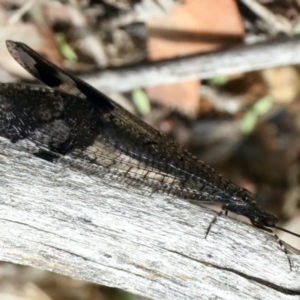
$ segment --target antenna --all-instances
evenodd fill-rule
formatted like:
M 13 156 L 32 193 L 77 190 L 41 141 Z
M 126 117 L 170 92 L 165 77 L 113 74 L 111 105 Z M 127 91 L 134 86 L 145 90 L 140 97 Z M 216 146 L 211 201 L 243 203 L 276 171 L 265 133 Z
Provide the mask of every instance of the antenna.
M 279 230 L 283 231 L 290 234 L 300 238 L 300 234 L 297 234 L 286 229 L 276 226 L 273 227 Z

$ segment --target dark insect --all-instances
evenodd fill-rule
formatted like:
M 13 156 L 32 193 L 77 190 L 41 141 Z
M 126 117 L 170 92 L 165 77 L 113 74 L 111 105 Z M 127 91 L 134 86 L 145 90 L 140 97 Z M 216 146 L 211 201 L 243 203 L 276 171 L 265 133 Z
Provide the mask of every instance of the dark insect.
M 278 220 L 275 216 L 264 211 L 257 204 L 252 194 L 247 190 L 236 185 L 223 177 L 205 163 L 199 160 L 168 138 L 134 116 L 103 94 L 71 74 L 55 66 L 24 44 L 7 40 L 7 48 L 16 61 L 35 77 L 51 88 L 14 84 L 0 84 L 0 135 L 14 143 L 18 143 L 40 158 L 55 162 L 73 158 L 68 160 L 74 166 L 92 174 L 105 173 L 117 180 L 125 180 L 129 184 L 147 187 L 154 192 L 161 192 L 174 195 L 186 199 L 204 202 L 222 204 L 222 213 L 232 212 L 248 217 L 253 225 L 272 232 L 269 227 L 276 228 L 294 234 L 284 229 L 276 226 Z M 212 226 L 220 214 L 210 223 L 207 234 Z M 277 238 L 284 251 L 288 254 L 281 241 Z

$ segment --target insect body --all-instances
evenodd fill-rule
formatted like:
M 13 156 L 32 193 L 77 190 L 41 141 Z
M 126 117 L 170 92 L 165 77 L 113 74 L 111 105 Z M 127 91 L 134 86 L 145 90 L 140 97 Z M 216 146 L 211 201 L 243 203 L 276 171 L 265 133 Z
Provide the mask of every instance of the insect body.
M 127 182 L 149 187 L 154 191 L 158 191 L 178 196 L 185 199 L 196 200 L 203 202 L 221 203 L 224 211 L 230 211 L 245 216 L 250 219 L 253 225 L 263 228 L 268 227 L 276 227 L 278 219 L 260 208 L 251 193 L 226 179 L 206 164 L 192 155 L 168 138 L 134 116 L 103 94 L 68 72 L 62 70 L 48 61 L 24 44 L 7 40 L 7 47 L 14 58 L 30 73 L 50 88 L 13 84 L 0 84 L 0 134 L 14 142 L 30 141 L 32 154 L 51 161 L 59 160 L 67 156 L 80 160 L 87 170 L 100 168 L 108 174 L 114 174 L 116 178 L 126 178 Z

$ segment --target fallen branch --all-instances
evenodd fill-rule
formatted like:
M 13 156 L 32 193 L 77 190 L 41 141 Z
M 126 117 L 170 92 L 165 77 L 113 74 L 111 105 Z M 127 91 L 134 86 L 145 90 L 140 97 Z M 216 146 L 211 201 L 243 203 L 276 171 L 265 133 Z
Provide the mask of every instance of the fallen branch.
M 189 79 L 208 79 L 216 76 L 240 73 L 285 65 L 300 64 L 300 37 L 296 36 L 292 38 L 283 38 L 263 43 L 259 43 L 252 45 L 247 45 L 205 54 L 201 54 L 189 57 L 177 58 L 170 60 L 154 62 L 147 64 L 134 65 L 114 70 L 105 70 L 89 75 L 82 76 L 83 79 L 103 92 L 122 92 L 141 87 L 145 87 L 178 82 Z
M 292 28 L 291 22 L 284 17 L 280 15 L 276 15 L 265 7 L 264 5 L 255 0 L 241 0 L 245 5 L 249 7 L 249 9 L 253 11 L 253 13 L 260 17 L 261 19 L 265 21 L 266 24 L 268 24 L 270 31 L 277 34 L 281 32 L 291 35 L 293 31 L 293 26 Z
M 153 62 L 147 64 L 143 63 L 120 68 L 103 70 L 87 75 L 82 75 L 81 78 L 93 86 L 105 93 L 120 92 L 124 92 L 143 87 L 147 87 L 172 83 L 183 81 L 189 79 L 208 79 L 217 76 L 241 73 L 279 66 L 300 64 L 300 36 L 295 36 L 291 38 L 281 38 L 271 41 L 249 45 L 244 45 L 226 50 L 222 50 L 210 53 L 197 55 L 189 57 L 185 57 L 162 61 Z M 12 78 L 1 69 L 1 82 L 10 82 L 17 81 L 17 78 Z
M 79 279 L 122 289 L 156 299 L 300 299 L 300 252 L 288 246 L 294 268 L 291 272 L 285 253 L 280 248 L 273 236 L 251 226 L 223 216 L 213 227 L 207 239 L 204 236 L 208 225 L 215 213 L 185 201 L 164 195 L 148 193 L 94 176 L 90 176 L 62 165 L 50 163 L 23 152 L 5 139 L 0 138 L 0 229 L 0 259 L 2 260 L 49 270 Z

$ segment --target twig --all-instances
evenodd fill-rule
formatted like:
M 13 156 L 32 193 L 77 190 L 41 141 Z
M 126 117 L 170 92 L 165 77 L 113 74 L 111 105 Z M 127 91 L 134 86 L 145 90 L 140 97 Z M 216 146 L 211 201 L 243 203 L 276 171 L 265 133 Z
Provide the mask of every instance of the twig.
M 73 24 L 77 29 L 77 31 L 80 35 L 83 45 L 85 45 L 85 51 L 88 51 L 92 56 L 96 62 L 98 67 L 106 67 L 108 64 L 108 59 L 104 47 L 102 40 L 94 34 L 89 26 L 88 21 L 84 15 L 80 10 L 77 4 L 77 1 L 73 0 L 73 6 L 68 7 L 69 16 Z
M 171 13 L 173 9 L 181 3 L 175 0 L 143 0 L 138 2 L 134 5 L 133 9 L 117 16 L 105 19 L 101 22 L 100 27 L 102 29 L 111 30 L 121 26 L 125 26 L 134 22 L 145 22 L 150 19 L 157 18 L 162 18 L 166 16 Z
M 25 14 L 30 10 L 37 0 L 27 0 L 29 1 L 25 1 L 25 3 L 10 17 L 6 23 L 8 24 L 6 25 L 11 25 L 18 22 L 22 17 Z
M 269 25 L 271 31 L 275 33 L 281 32 L 282 33 L 291 34 L 293 29 L 291 23 L 286 19 L 282 16 L 279 16 L 275 15 L 256 0 L 241 0 L 244 4 L 248 6 L 252 11 Z
M 81 78 L 98 89 L 106 93 L 117 92 L 126 92 L 138 88 L 178 82 L 189 79 L 208 79 L 216 76 L 233 74 L 246 72 L 285 65 L 294 65 L 300 63 L 300 36 L 295 36 L 291 38 L 282 38 L 268 42 L 251 45 L 245 45 L 226 50 L 175 59 L 141 64 L 120 68 L 104 70 L 88 75 L 81 76 Z
M 207 227 L 214 215 L 211 211 L 191 204 L 182 200 L 158 194 L 151 194 L 111 181 L 105 180 L 99 176 L 89 176 L 81 170 L 70 169 L 67 165 L 52 164 L 20 151 L 17 145 L 0 138 L 0 207 L 0 259 L 6 261 L 42 268 L 83 280 L 119 288 L 155 299 L 258 299 L 300 299 L 300 252 L 288 247 L 293 265 L 291 272 L 286 256 L 272 236 L 251 226 L 223 216 L 213 227 L 207 239 L 204 238 Z
M 225 75 L 252 71 L 267 68 L 300 63 L 300 37 L 296 36 L 292 38 L 285 38 L 253 45 L 246 45 L 226 50 L 205 54 L 201 54 L 189 57 L 177 58 L 175 59 L 131 66 L 113 70 L 106 70 L 90 75 L 82 76 L 83 79 L 104 92 L 122 92 L 131 90 L 140 87 L 146 87 L 183 81 L 189 79 L 206 79 L 221 75 Z
M 11 27 L 10 26 L 18 22 L 22 17 L 25 14 L 29 11 L 36 2 L 38 0 L 28 0 L 11 16 L 9 18 L 6 22 L 6 24 L 1 28 L 2 33 L 0 33 L 0 39 L 5 35 L 10 35 L 6 33 L 8 32 L 6 31 L 12 31 Z

